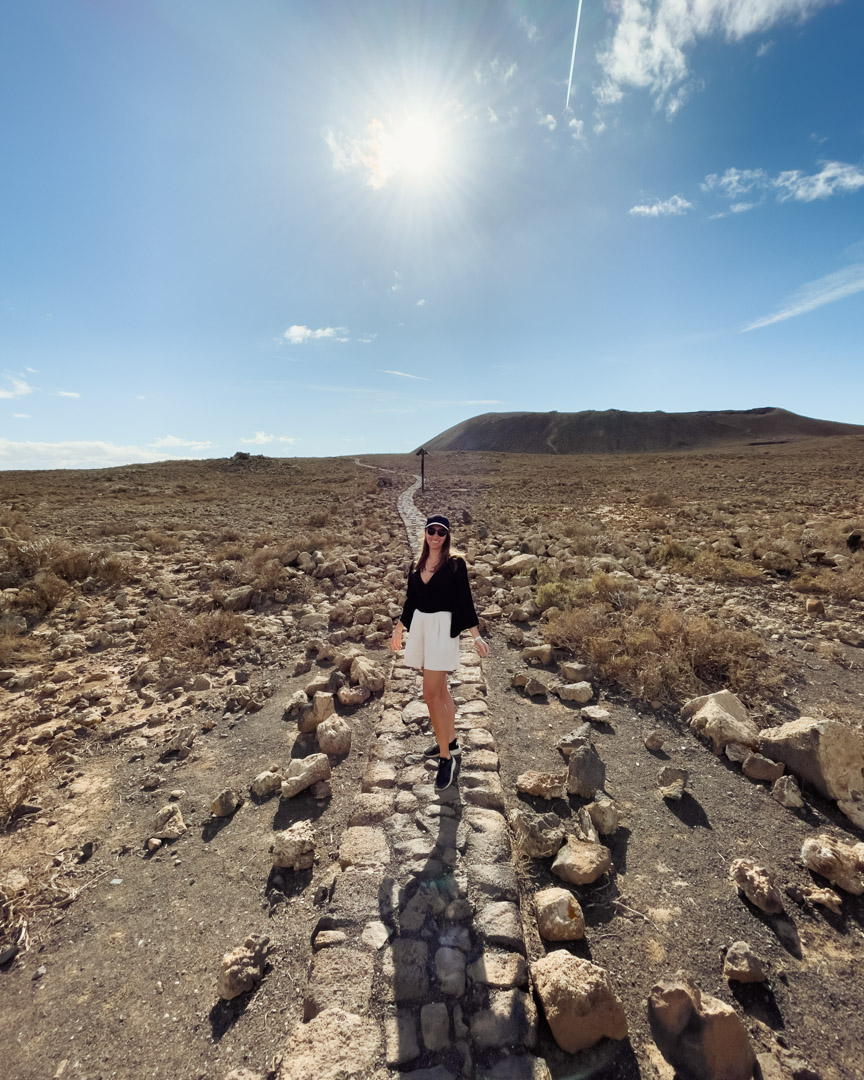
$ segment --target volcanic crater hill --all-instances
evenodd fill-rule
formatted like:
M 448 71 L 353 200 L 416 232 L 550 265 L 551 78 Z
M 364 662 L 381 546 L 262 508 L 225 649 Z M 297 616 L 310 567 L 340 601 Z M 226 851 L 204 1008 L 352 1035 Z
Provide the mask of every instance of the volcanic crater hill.
M 815 419 L 774 407 L 762 407 L 746 410 L 723 410 L 682 413 L 652 412 L 631 412 L 613 409 L 603 411 L 486 413 L 469 419 L 446 430 L 423 445 L 429 451 L 489 451 L 519 453 L 563 454 L 620 452 L 624 453 L 700 449 L 724 446 L 795 441 L 810 438 L 864 434 L 864 426 Z

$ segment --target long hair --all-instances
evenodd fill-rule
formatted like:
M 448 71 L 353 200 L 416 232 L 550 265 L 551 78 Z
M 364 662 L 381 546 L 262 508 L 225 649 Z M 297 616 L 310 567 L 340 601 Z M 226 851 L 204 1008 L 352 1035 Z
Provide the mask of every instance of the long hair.
M 425 569 L 426 563 L 430 552 L 424 526 L 422 537 L 420 553 L 415 563 L 414 569 L 419 572 Z M 461 552 L 451 545 L 451 533 L 448 531 L 441 549 L 442 564 L 446 563 L 450 558 L 461 556 Z

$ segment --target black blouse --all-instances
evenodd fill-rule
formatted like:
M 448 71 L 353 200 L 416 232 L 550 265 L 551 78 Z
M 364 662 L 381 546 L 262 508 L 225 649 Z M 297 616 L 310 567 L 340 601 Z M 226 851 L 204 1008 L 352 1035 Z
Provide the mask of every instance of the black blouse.
M 451 622 L 450 637 L 456 637 L 463 631 L 477 625 L 479 621 L 472 598 L 465 560 L 460 557 L 450 557 L 447 563 L 437 569 L 428 583 L 424 583 L 413 562 L 409 571 L 405 604 L 400 619 L 405 628 L 409 629 L 414 610 L 428 613 L 451 611 Z

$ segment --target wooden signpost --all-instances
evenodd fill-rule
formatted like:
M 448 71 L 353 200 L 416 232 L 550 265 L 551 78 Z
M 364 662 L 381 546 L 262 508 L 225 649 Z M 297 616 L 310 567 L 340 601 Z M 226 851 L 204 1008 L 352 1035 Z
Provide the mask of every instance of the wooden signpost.
M 422 446 L 415 454 L 421 458 L 421 491 L 425 491 L 425 457 L 428 453 Z

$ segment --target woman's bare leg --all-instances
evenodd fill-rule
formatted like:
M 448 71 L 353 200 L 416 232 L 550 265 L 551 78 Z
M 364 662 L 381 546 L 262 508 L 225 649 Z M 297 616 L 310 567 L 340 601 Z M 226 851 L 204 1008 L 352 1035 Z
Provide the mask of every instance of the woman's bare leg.
M 455 738 L 455 705 L 448 688 L 446 671 L 432 671 L 423 669 L 423 698 L 429 709 L 431 724 L 439 745 L 440 757 L 450 757 L 449 743 Z

